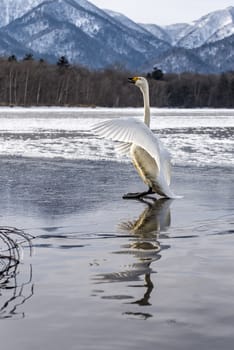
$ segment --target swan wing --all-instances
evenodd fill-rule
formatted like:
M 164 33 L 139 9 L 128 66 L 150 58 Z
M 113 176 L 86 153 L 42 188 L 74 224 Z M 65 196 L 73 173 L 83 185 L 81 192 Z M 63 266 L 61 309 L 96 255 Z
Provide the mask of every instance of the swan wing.
M 93 132 L 101 137 L 130 144 L 134 144 L 139 146 L 144 149 L 155 159 L 157 166 L 160 172 L 160 148 L 158 140 L 153 133 L 144 123 L 133 118 L 129 119 L 120 118 L 122 119 L 118 119 L 110 120 L 100 123 L 92 128 Z
M 170 160 L 166 159 L 163 159 L 162 164 L 162 166 L 165 178 L 168 185 L 169 186 L 171 182 L 171 164 Z
M 161 158 L 161 162 L 162 170 L 166 180 L 167 184 L 170 185 L 171 179 L 171 158 L 170 154 L 164 147 L 164 146 L 160 140 L 158 140 L 159 144 Z
M 125 156 L 130 154 L 131 145 L 132 145 L 131 143 L 119 142 L 117 144 L 116 142 L 115 148 L 116 152 L 120 155 Z

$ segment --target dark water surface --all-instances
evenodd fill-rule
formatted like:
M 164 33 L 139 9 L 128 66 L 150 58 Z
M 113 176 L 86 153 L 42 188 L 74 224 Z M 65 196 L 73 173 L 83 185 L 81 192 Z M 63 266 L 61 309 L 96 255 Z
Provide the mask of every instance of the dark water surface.
M 202 349 L 233 349 L 234 335 L 234 275 L 233 186 L 233 168 L 208 168 L 178 167 L 174 169 L 173 184 L 176 193 L 185 196 L 180 200 L 165 200 L 125 201 L 120 198 L 126 191 L 137 191 L 144 188 L 130 164 L 101 161 L 80 160 L 74 161 L 13 158 L 1 158 L 0 163 L 0 226 L 15 226 L 37 237 L 33 241 L 34 250 L 31 257 L 28 247 L 24 247 L 24 258 L 17 271 L 4 285 L 0 284 L 0 333 L 3 350 L 75 349 Z

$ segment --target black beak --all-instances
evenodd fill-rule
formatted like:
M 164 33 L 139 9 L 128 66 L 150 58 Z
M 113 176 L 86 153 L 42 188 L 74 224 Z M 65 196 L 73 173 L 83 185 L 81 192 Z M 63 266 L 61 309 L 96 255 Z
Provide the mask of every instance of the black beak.
M 133 78 L 131 76 L 129 79 L 128 77 L 128 82 L 134 84 L 135 84 L 135 82 Z

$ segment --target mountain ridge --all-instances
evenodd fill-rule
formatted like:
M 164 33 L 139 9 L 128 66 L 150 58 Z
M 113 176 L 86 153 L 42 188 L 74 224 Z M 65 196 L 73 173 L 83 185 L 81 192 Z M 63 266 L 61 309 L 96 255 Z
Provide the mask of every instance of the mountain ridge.
M 63 54 L 74 64 L 78 63 L 92 69 L 101 69 L 106 67 L 119 65 L 129 70 L 150 70 L 155 65 L 166 72 L 176 72 L 189 71 L 207 73 L 216 73 L 227 70 L 234 70 L 234 52 L 232 35 L 234 35 L 234 7 L 231 6 L 225 9 L 212 12 L 203 16 L 191 24 L 179 23 L 162 27 L 155 24 L 139 24 L 120 13 L 108 10 L 103 10 L 86 0 L 2 0 L 0 7 L 0 24 L 8 23 L 0 27 L 0 54 L 4 56 L 15 54 L 19 57 L 23 57 L 23 52 L 31 52 L 37 57 L 44 57 L 53 63 Z M 1 19 L 5 13 L 5 22 Z
M 140 36 L 131 31 L 120 23 L 104 12 L 90 5 L 90 3 L 82 0 L 82 7 L 80 1 L 70 0 L 51 0 L 43 2 L 22 16 L 1 29 L 2 33 L 7 34 L 24 45 L 42 55 L 46 54 L 54 57 L 62 55 L 66 55 L 73 64 L 78 62 L 91 68 L 102 68 L 106 66 L 115 64 L 115 62 L 124 64 L 129 69 L 132 67 L 136 68 L 139 61 L 145 62 L 145 51 L 149 57 L 153 58 L 155 50 L 161 52 L 169 49 L 169 44 L 162 42 L 147 31 Z M 87 2 L 88 8 L 84 7 Z M 129 57 L 132 58 L 130 62 Z

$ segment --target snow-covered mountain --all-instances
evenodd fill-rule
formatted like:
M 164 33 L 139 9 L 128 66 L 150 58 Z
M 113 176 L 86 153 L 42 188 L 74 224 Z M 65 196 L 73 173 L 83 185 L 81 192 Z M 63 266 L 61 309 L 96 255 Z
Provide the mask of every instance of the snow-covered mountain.
M 234 7 L 228 7 L 226 9 L 210 13 L 202 17 L 191 24 L 175 24 L 161 28 L 167 34 L 163 36 L 166 41 L 171 43 L 173 48 L 156 57 L 154 61 L 149 61 L 148 66 L 156 66 L 166 72 L 175 72 L 179 73 L 189 71 L 204 73 L 218 73 L 234 69 Z M 153 31 L 149 25 L 144 25 L 144 28 L 149 30 L 153 34 L 162 38 L 162 35 L 157 34 L 157 30 Z M 165 36 L 167 35 L 169 39 Z
M 7 34 L 18 42 L 37 53 L 40 56 L 54 57 L 54 60 L 62 55 L 66 55 L 69 60 L 74 63 L 79 63 L 94 68 L 100 68 L 112 65 L 116 63 L 123 65 L 129 69 L 138 67 L 139 62 L 145 62 L 147 57 L 153 58 L 156 50 L 161 53 L 168 49 L 170 45 L 158 39 L 148 32 L 143 30 L 136 33 L 136 30 L 130 28 L 90 3 L 85 0 L 52 0 L 45 1 L 25 14 L 21 17 L 13 21 L 2 29 L 3 34 Z
M 2 27 L 8 24 L 15 19 L 22 16 L 24 14 L 39 4 L 43 2 L 43 0 L 1 0 L 0 3 L 0 27 Z
M 118 12 L 106 9 L 105 8 L 105 12 L 112 17 L 117 21 L 127 28 L 128 28 L 135 31 L 146 34 L 147 32 L 148 31 L 144 29 L 143 25 L 138 24 L 134 22 L 134 21 L 130 19 L 126 16 Z M 154 35 L 154 36 L 158 37 L 155 35 Z
M 200 59 L 206 62 L 212 62 L 213 66 L 216 67 L 216 72 L 234 71 L 234 34 L 232 35 L 227 37 L 219 41 L 207 44 L 204 45 L 197 49 L 193 50 Z
M 227 9 L 212 12 L 204 16 L 190 24 L 185 23 L 181 23 L 164 26 L 160 27 L 155 24 L 142 24 L 142 27 L 150 32 L 157 37 L 170 43 L 174 46 L 177 46 L 192 49 L 209 43 L 218 41 L 223 39 L 234 34 L 234 7 L 225 8 Z
M 70 62 L 84 65 L 90 68 L 97 69 L 118 64 L 124 68 L 137 71 L 144 69 L 149 71 L 155 65 L 167 72 L 193 71 L 198 72 L 219 72 L 227 69 L 234 70 L 233 56 L 234 52 L 233 42 L 234 26 L 234 7 L 210 13 L 191 24 L 174 24 L 169 26 L 161 27 L 156 24 L 142 24 L 136 23 L 122 14 L 107 10 L 102 10 L 86 0 L 0 0 L 0 55 L 9 55 L 14 54 L 20 58 L 26 53 L 32 52 L 35 57 L 41 57 L 53 62 L 63 55 L 67 56 Z
M 0 57 L 10 56 L 14 54 L 15 54 L 16 51 L 18 55 L 22 57 L 23 56 L 24 56 L 27 51 L 27 49 L 26 47 L 22 45 L 7 34 L 6 33 L 0 35 Z
M 172 44 L 173 40 L 172 41 L 172 36 L 163 28 L 155 24 L 141 24 L 141 27 L 148 31 L 149 32 L 156 37 L 169 43 Z
M 191 50 L 183 48 L 176 48 L 176 47 L 163 54 L 154 61 L 154 67 L 160 68 L 163 72 L 168 73 L 179 73 L 192 71 L 202 73 L 210 73 L 216 71 L 216 67 L 204 61 L 199 57 Z
M 166 34 L 167 34 L 170 39 L 170 43 L 174 46 L 176 46 L 177 42 L 184 36 L 184 32 L 188 30 L 192 27 L 192 25 L 185 23 L 178 23 L 174 24 L 165 26 L 162 28 Z
M 203 45 L 199 48 L 189 49 L 184 48 L 174 47 L 161 55 L 152 61 L 148 62 L 148 67 L 153 66 L 159 68 L 164 71 L 162 72 L 169 73 L 196 72 L 199 73 L 220 73 L 228 71 L 234 71 L 234 35 L 233 35 L 216 42 Z
M 179 37 L 177 41 L 176 40 L 176 45 L 181 47 L 192 48 L 199 47 L 205 44 L 217 41 L 234 34 L 234 7 L 229 7 L 223 10 L 213 12 L 202 17 L 196 21 L 189 27 L 186 28 L 179 33 Z

